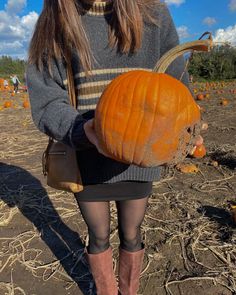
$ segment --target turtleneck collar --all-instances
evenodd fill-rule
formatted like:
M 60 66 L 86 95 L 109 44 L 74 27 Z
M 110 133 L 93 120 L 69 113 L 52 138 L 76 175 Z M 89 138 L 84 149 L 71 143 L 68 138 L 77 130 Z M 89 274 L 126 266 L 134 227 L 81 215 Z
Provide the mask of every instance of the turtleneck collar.
M 82 1 L 81 2 L 83 11 L 87 14 L 92 15 L 104 15 L 109 14 L 112 12 L 113 0 L 104 1 L 100 2 L 94 2 L 90 0 L 84 0 Z

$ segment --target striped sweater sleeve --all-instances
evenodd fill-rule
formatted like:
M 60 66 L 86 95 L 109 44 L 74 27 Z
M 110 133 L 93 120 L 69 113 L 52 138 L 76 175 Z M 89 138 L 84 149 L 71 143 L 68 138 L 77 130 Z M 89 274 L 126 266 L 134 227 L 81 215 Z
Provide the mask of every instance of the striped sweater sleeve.
M 39 130 L 58 141 L 62 142 L 77 150 L 80 150 L 90 148 L 95 146 L 87 139 L 83 126 L 86 121 L 87 121 L 74 107 L 70 105 L 67 90 L 62 85 L 61 80 L 61 76 L 58 69 L 58 65 L 54 62 L 52 66 L 53 79 L 45 67 L 43 71 L 39 71 L 36 66 L 32 64 L 28 64 L 26 74 L 27 84 L 31 106 L 31 114 L 34 123 Z

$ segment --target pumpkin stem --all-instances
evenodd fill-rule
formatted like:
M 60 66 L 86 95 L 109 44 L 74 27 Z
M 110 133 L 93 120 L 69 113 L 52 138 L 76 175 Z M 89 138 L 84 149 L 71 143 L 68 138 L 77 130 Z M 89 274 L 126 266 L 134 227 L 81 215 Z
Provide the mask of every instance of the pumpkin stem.
M 156 64 L 153 70 L 154 72 L 161 73 L 165 73 L 170 64 L 177 58 L 182 55 L 189 52 L 198 51 L 205 51 L 209 52 L 213 46 L 213 42 L 212 35 L 210 32 L 205 32 L 200 38 L 199 40 L 185 43 L 178 45 L 167 52 L 162 56 Z M 207 39 L 203 40 L 202 39 L 205 35 L 209 35 Z

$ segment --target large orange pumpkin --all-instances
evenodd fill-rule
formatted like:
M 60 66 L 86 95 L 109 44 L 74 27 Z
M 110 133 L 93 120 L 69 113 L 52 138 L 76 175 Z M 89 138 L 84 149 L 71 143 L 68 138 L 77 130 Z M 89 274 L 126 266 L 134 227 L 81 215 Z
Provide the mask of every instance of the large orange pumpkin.
M 159 62 L 156 66 L 153 72 L 142 70 L 136 70 L 125 73 L 114 79 L 107 87 L 104 91 L 97 105 L 95 113 L 95 130 L 101 145 L 104 150 L 110 157 L 122 162 L 135 164 L 144 167 L 156 166 L 168 163 L 177 163 L 183 159 L 193 146 L 192 139 L 192 134 L 200 122 L 200 110 L 188 88 L 180 81 L 164 73 L 170 62 L 187 50 L 192 49 L 204 51 L 209 50 L 210 40 L 201 40 L 180 45 L 168 52 Z

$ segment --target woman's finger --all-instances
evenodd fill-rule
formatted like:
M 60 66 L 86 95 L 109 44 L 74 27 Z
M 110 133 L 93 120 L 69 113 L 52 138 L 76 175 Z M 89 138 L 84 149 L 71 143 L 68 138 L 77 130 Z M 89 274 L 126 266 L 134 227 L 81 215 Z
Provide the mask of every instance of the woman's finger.
M 195 151 L 197 147 L 197 146 L 201 146 L 202 145 L 204 140 L 203 139 L 201 135 L 198 135 L 195 139 L 195 145 L 189 154 L 192 155 L 193 155 L 193 154 Z
M 89 120 L 84 124 L 84 129 L 87 137 L 91 143 L 95 145 L 97 144 L 97 140 L 95 132 L 93 126 L 93 119 Z
M 95 129 L 93 128 L 94 126 L 94 119 L 91 119 L 86 122 L 87 126 L 91 129 Z
M 199 146 L 203 144 L 203 139 L 201 135 L 198 135 L 195 140 L 195 145 L 198 146 Z
M 94 119 L 92 119 L 88 120 L 85 124 L 86 124 L 86 128 L 85 126 L 87 132 L 86 133 L 86 134 L 88 138 L 96 147 L 99 153 L 103 154 L 104 156 L 108 157 L 108 155 L 104 152 L 100 146 L 99 141 L 95 132 L 94 127 Z

